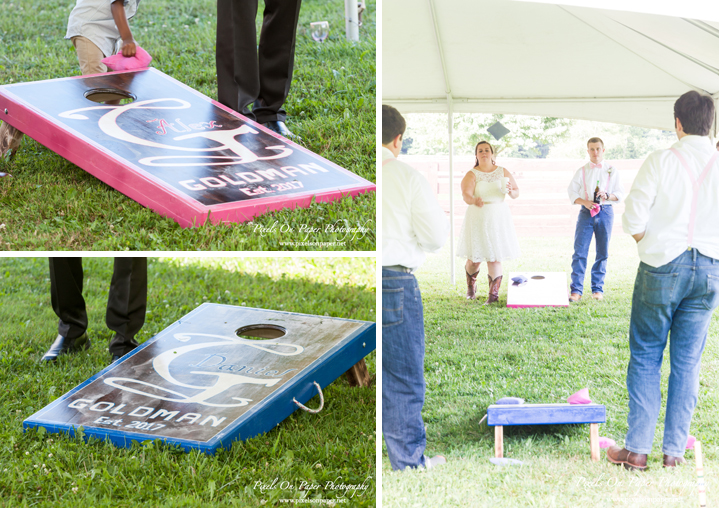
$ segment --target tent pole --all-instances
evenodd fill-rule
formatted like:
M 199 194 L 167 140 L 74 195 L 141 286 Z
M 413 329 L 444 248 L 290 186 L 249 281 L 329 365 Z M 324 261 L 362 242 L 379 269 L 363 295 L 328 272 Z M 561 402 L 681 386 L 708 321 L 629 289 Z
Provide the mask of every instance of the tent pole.
M 350 41 L 359 41 L 359 23 L 358 4 L 357 0 L 345 0 L 345 13 L 346 39 Z
M 450 281 L 451 285 L 455 285 L 455 248 L 454 241 L 455 237 L 454 230 L 454 201 L 453 158 L 453 102 L 450 94 L 448 97 L 448 125 L 449 147 L 449 189 L 450 211 L 449 215 L 450 223 L 450 234 L 449 238 L 450 244 Z

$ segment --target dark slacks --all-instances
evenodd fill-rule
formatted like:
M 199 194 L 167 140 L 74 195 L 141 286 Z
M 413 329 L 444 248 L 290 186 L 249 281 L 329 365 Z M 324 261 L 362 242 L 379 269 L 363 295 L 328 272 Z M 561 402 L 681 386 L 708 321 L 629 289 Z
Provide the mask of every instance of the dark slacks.
M 286 111 L 282 108 L 290 89 L 293 70 L 296 34 L 301 0 L 266 0 L 258 48 L 255 23 L 258 7 L 258 0 L 217 0 L 216 62 L 218 85 L 218 99 L 220 103 L 260 123 L 272 121 L 286 121 Z
M 109 345 L 110 354 L 122 356 L 139 345 L 134 338 L 144 324 L 147 299 L 147 258 L 115 258 L 113 275 L 109 291 L 106 314 L 106 324 L 115 334 Z M 70 340 L 79 337 L 86 331 L 88 324 L 85 302 L 82 295 L 83 281 L 82 258 L 55 257 L 49 259 L 51 286 L 51 298 L 53 309 L 59 318 L 58 333 Z

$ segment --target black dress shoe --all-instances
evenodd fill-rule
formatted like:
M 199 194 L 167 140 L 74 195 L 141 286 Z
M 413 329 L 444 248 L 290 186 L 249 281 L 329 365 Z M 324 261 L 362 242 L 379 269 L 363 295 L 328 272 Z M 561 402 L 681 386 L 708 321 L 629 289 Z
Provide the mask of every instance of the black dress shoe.
M 290 131 L 289 129 L 283 121 L 271 121 L 262 123 L 263 126 L 284 137 L 294 140 L 301 140 L 301 138 Z
M 48 351 L 41 357 L 41 362 L 51 362 L 56 360 L 58 356 L 65 354 L 78 352 L 78 351 L 90 349 L 91 342 L 86 332 L 81 336 L 74 339 L 68 339 L 60 335 L 56 339 Z

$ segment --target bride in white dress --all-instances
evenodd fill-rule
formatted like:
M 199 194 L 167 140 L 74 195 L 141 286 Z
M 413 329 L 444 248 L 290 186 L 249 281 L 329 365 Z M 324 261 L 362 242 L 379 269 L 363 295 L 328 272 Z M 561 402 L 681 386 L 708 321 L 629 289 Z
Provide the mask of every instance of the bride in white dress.
M 510 211 L 505 199 L 507 193 L 513 200 L 519 196 L 519 189 L 511 173 L 506 169 L 495 165 L 493 147 L 487 141 L 480 141 L 475 148 L 476 164 L 463 178 L 461 186 L 463 200 L 469 205 L 462 226 L 457 252 L 458 257 L 466 258 L 467 299 L 474 299 L 476 295 L 476 282 L 481 262 L 488 262 L 489 293 L 485 305 L 498 301 L 498 294 L 502 279 L 502 269 L 501 262 L 519 257 L 520 251 Z

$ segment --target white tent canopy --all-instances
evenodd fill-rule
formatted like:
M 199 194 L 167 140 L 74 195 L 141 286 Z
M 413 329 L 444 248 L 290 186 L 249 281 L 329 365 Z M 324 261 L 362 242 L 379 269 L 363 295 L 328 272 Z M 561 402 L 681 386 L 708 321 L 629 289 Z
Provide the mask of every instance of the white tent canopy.
M 456 112 L 519 114 L 584 119 L 668 130 L 674 130 L 673 104 L 678 96 L 693 89 L 711 94 L 716 103 L 719 98 L 719 2 L 702 0 L 601 0 L 593 2 L 616 10 L 588 7 L 590 0 L 565 0 L 562 6 L 551 0 L 393 0 L 384 2 L 382 14 L 382 103 L 394 106 L 402 112 L 446 112 L 448 116 L 450 183 L 453 175 L 452 114 Z M 451 280 L 454 284 L 454 223 L 451 219 Z M 454 217 L 454 186 L 450 184 L 450 216 Z
M 505 0 L 394 0 L 383 5 L 383 66 L 382 101 L 406 112 L 469 112 L 520 114 L 586 119 L 669 130 L 673 129 L 672 105 L 678 96 L 692 88 L 719 98 L 719 2 L 694 1 L 672 2 L 672 12 L 684 5 L 688 13 L 705 12 L 707 21 L 643 12 L 598 9 L 573 5 Z M 627 8 L 657 11 L 662 3 L 628 1 Z M 568 0 L 567 4 L 589 3 Z

